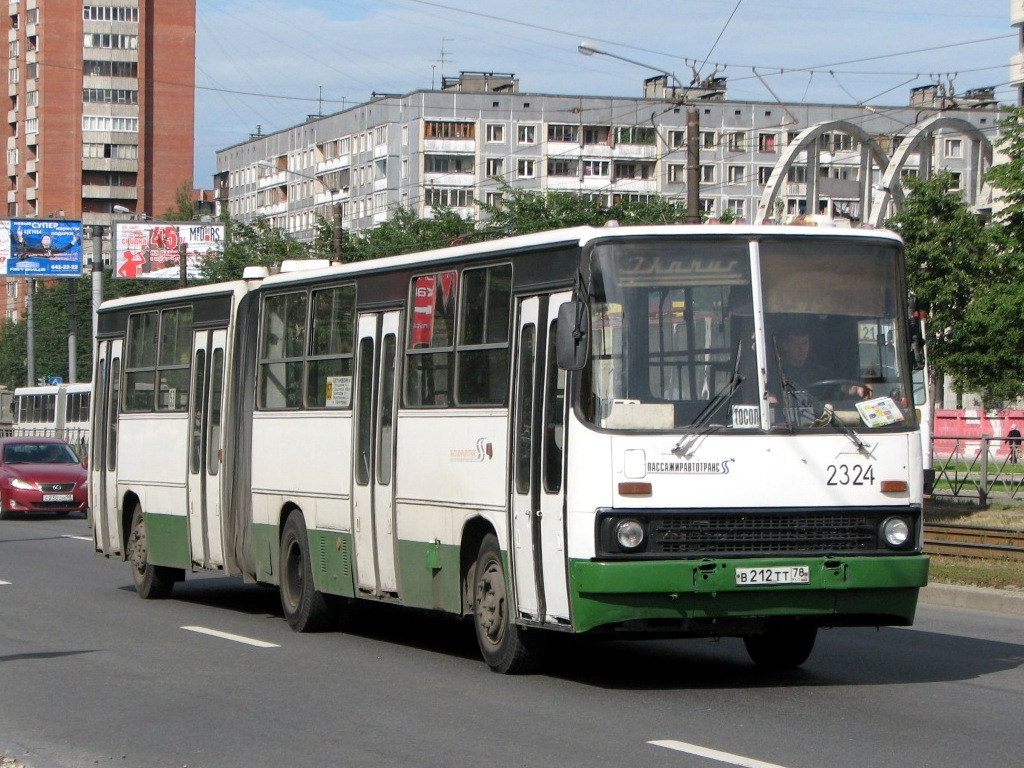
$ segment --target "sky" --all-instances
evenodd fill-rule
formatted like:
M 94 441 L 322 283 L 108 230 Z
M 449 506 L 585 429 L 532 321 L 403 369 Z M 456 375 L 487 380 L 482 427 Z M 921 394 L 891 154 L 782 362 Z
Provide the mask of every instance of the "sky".
M 211 188 L 217 151 L 245 141 L 252 132 L 272 133 L 304 121 L 308 115 L 330 114 L 369 100 L 373 93 L 403 93 L 440 86 L 441 77 L 457 77 L 460 70 L 513 73 L 523 93 L 640 97 L 643 79 L 665 71 L 684 84 L 716 74 L 728 78 L 727 99 L 882 106 L 907 105 L 911 88 L 938 82 L 958 93 L 974 88 L 995 87 L 1000 102 L 1016 103 L 1008 83 L 1010 58 L 1019 50 L 1007 0 L 864 0 L 849 4 L 813 0 L 518 0 L 258 0 L 197 0 L 195 187 Z M 576 48 L 584 41 L 611 55 L 582 56 Z

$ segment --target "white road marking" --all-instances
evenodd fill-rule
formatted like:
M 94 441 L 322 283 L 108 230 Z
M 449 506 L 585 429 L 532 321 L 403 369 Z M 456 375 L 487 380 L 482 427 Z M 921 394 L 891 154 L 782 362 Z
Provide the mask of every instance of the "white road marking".
M 199 626 L 182 626 L 181 628 L 185 630 L 208 635 L 241 643 L 263 648 L 275 648 L 280 646 L 276 644 L 242 636 Z
M 72 535 L 65 534 L 60 537 L 65 538 L 91 542 L 93 541 L 92 537 Z
M 738 755 L 728 753 L 675 740 L 656 740 L 648 742 L 649 744 L 687 753 L 746 768 L 785 768 L 778 765 Z
M 0 580 L 0 585 L 11 585 L 11 582 L 5 581 Z

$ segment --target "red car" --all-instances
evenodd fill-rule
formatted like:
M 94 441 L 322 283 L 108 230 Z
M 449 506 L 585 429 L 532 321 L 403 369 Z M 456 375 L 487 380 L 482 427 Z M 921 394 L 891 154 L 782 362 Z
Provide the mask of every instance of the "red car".
M 0 439 L 0 518 L 9 518 L 18 513 L 66 515 L 75 512 L 86 512 L 88 505 L 87 470 L 69 445 L 61 439 L 36 437 L 11 437 Z

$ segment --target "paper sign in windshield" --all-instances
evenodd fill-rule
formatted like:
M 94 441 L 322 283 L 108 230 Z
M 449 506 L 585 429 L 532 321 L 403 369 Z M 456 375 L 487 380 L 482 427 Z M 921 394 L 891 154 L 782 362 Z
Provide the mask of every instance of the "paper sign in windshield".
M 865 425 L 871 428 L 890 425 L 902 421 L 904 417 L 898 406 L 892 398 L 886 396 L 858 402 L 856 406 Z

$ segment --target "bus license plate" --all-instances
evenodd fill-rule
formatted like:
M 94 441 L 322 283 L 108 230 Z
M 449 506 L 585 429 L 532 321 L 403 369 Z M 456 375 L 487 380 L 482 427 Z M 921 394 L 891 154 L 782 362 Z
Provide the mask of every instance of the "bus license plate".
M 43 502 L 72 502 L 74 498 L 73 494 L 43 494 Z
M 785 566 L 750 568 L 737 568 L 735 574 L 737 586 L 751 586 L 801 584 L 810 584 L 810 570 L 808 565 L 796 565 L 794 566 Z

